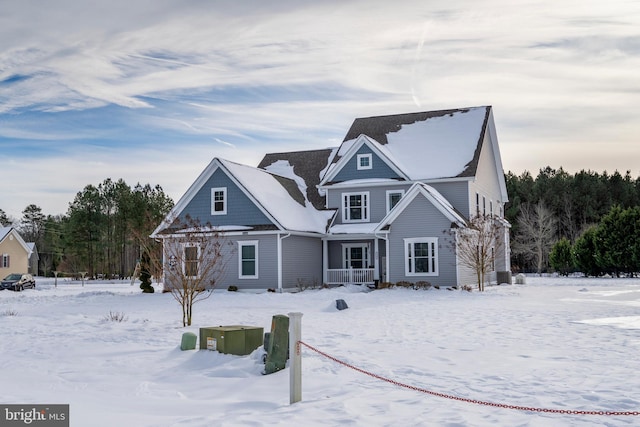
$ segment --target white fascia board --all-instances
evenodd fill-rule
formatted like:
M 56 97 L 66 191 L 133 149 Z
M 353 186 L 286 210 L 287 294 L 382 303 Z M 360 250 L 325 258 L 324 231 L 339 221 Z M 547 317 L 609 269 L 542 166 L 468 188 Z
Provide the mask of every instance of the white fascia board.
M 489 135 L 489 139 L 490 139 L 496 167 L 496 171 L 500 187 L 501 195 L 502 199 L 501 202 L 504 203 L 508 202 L 508 193 L 506 188 L 506 184 L 504 176 L 504 171 L 502 163 L 501 158 L 498 141 L 493 115 L 493 107 L 490 110 L 487 127 L 487 132 Z
M 165 217 L 158 227 L 154 230 L 150 236 L 153 238 L 158 237 L 158 233 L 170 225 L 166 220 L 170 218 L 176 218 L 178 214 L 182 211 L 193 198 L 204 184 L 220 166 L 220 162 L 218 158 L 214 158 L 207 166 Z
M 293 236 L 324 238 L 325 234 L 309 232 L 290 231 L 282 230 L 261 230 L 259 231 L 239 231 L 227 232 L 223 231 L 215 233 L 213 232 L 208 232 L 198 233 L 204 236 L 213 236 L 218 235 L 224 238 L 231 236 L 233 237 L 238 236 L 257 236 L 272 235 L 276 236 L 284 233 Z M 163 234 L 155 237 L 162 239 L 169 238 L 177 238 L 184 237 L 185 233 L 173 233 L 171 234 Z
M 27 253 L 29 255 L 30 255 L 32 251 L 27 244 L 20 235 L 15 228 L 11 227 L 10 228 L 9 232 L 5 235 L 5 237 L 2 241 L 6 240 L 10 235 L 12 235 L 24 249 Z M 2 243 L 1 240 L 0 243 Z
M 475 181 L 475 176 L 471 176 L 467 177 L 458 177 L 444 178 L 426 179 L 414 181 L 417 182 L 421 182 L 426 184 L 441 183 L 456 182 Z
M 381 144 L 364 134 L 362 134 L 357 137 L 355 141 L 341 157 L 336 164 L 335 163 L 323 178 L 318 187 L 323 187 L 325 183 L 330 181 L 342 170 L 345 165 L 355 154 L 361 147 L 365 144 L 395 172 L 400 176 L 408 180 L 409 178 L 384 152 L 380 150 L 378 146 Z M 346 140 L 343 144 L 347 142 Z
M 454 222 L 460 225 L 464 225 L 464 218 L 461 217 L 448 209 L 424 187 L 427 184 L 415 183 L 405 194 L 400 201 L 383 219 L 374 231 L 376 233 L 383 232 L 383 228 L 393 222 L 408 206 L 419 194 L 423 196 L 446 217 L 452 222 Z M 434 188 L 433 191 L 437 191 Z
M 286 231 L 285 229 L 275 218 L 248 190 L 245 185 L 244 185 L 231 173 L 227 167 L 225 167 L 224 162 L 221 162 L 221 167 L 225 172 L 226 174 L 236 185 L 261 211 L 273 224 L 277 226 L 280 231 Z M 269 173 L 266 170 L 265 173 Z

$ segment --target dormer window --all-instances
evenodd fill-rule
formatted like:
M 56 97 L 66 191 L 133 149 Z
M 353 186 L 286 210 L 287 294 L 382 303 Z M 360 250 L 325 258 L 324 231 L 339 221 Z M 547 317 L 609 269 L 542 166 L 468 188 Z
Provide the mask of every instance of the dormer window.
M 360 170 L 365 170 L 372 169 L 372 155 L 373 154 L 370 153 L 366 154 L 358 154 L 357 157 L 357 169 Z

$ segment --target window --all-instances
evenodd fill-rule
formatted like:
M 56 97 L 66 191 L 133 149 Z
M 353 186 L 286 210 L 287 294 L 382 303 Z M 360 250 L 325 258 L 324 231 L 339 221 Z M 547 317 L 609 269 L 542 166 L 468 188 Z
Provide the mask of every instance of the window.
M 434 276 L 438 275 L 438 238 L 412 238 L 410 239 L 404 239 L 405 245 L 405 276 Z
M 479 193 L 476 193 L 476 215 L 480 216 L 480 197 Z
M 372 169 L 372 154 L 370 153 L 368 154 L 358 154 L 357 157 L 357 169 L 359 170 L 363 170 Z
M 194 246 L 184 246 L 184 259 L 183 266 L 184 270 L 184 275 L 188 277 L 198 277 L 198 247 Z
M 239 241 L 239 279 L 247 279 L 258 278 L 258 241 Z
M 404 194 L 404 190 L 387 190 L 386 195 L 386 210 L 387 214 L 393 207 L 395 207 L 400 200 Z
M 227 190 L 226 187 L 222 187 L 218 188 L 211 188 L 211 215 L 225 215 L 227 212 L 227 205 L 226 194 Z
M 485 215 L 485 217 L 487 213 L 486 210 L 486 199 L 484 195 L 482 198 L 483 215 Z
M 9 268 L 10 266 L 10 256 L 7 254 L 3 254 L 2 257 L 2 263 L 1 267 L 4 268 Z
M 342 216 L 343 222 L 369 222 L 369 192 L 363 192 L 361 193 L 343 193 L 343 214 Z

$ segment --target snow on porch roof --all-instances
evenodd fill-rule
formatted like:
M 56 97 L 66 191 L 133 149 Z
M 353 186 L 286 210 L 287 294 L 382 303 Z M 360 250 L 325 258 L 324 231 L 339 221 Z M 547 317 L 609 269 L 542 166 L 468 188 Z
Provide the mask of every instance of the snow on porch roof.
M 346 135 L 337 157 L 343 155 L 354 140 L 361 134 L 367 135 L 379 143 L 382 151 L 391 159 L 413 180 L 474 176 L 482 142 L 491 110 L 490 106 L 467 108 L 361 118 L 356 119 Z

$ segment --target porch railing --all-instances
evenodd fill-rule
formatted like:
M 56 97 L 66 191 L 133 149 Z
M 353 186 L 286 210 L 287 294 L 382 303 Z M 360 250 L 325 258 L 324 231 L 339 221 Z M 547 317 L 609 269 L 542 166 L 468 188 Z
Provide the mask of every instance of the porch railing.
M 374 268 L 368 268 L 358 269 L 356 268 L 350 268 L 346 269 L 327 269 L 327 284 L 374 284 Z

